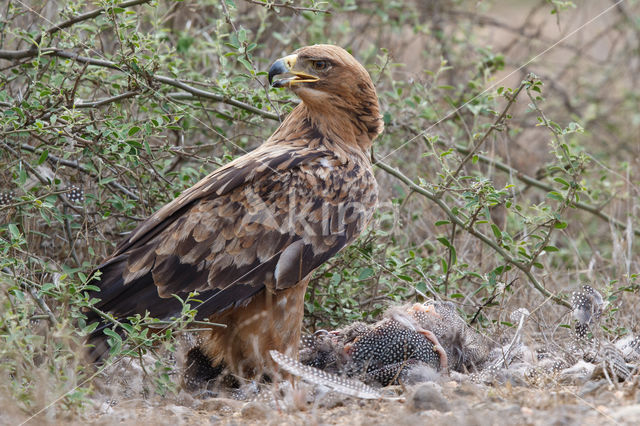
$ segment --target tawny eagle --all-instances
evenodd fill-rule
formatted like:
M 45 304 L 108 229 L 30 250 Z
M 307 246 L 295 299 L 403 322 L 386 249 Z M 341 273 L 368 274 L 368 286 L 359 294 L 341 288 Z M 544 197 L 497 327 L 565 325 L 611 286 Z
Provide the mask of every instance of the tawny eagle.
M 214 366 L 224 366 L 233 374 L 248 377 L 264 372 L 270 366 L 268 352 L 274 349 L 296 358 L 307 285 L 313 271 L 355 239 L 370 221 L 377 202 L 378 189 L 367 150 L 384 128 L 376 92 L 368 72 L 344 49 L 331 45 L 312 45 L 276 61 L 269 70 L 269 80 L 274 87 L 287 87 L 302 99 L 270 138 L 255 150 L 214 171 L 140 224 L 98 268 L 102 276 L 94 284 L 101 289 L 91 295 L 101 300 L 94 306 L 121 319 L 148 311 L 154 317 L 168 319 L 180 313 L 181 305 L 173 294 L 185 299 L 190 292 L 198 291 L 197 318 L 225 324 L 226 328 L 214 327 L 201 334 L 199 352 Z M 106 350 L 104 331 L 108 325 L 102 324 L 89 338 L 95 360 Z M 95 314 L 89 313 L 91 322 L 99 319 Z

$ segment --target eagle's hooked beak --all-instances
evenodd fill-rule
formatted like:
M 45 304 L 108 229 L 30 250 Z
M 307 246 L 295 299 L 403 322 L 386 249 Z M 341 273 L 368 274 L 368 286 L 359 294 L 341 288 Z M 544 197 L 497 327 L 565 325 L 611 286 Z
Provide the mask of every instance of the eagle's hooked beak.
M 277 60 L 272 65 L 269 70 L 268 77 L 269 83 L 274 87 L 289 87 L 295 83 L 305 83 L 318 81 L 319 77 L 307 73 L 301 70 L 295 68 L 298 61 L 298 57 L 296 54 L 292 54 Z M 284 74 L 289 74 L 284 78 L 274 81 L 273 82 L 273 77 Z

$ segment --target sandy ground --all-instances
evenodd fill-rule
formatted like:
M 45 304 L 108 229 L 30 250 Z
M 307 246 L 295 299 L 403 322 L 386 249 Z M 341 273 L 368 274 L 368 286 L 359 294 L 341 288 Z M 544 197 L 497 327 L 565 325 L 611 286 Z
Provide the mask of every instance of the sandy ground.
M 303 401 L 308 388 L 304 385 L 275 402 L 259 401 L 244 402 L 228 398 L 195 398 L 184 393 L 174 399 L 149 401 L 134 399 L 117 402 L 114 406 L 103 405 L 101 414 L 87 416 L 86 420 L 93 424 L 155 424 L 159 425 L 254 424 L 347 424 L 360 425 L 383 424 L 409 425 L 420 424 L 446 425 L 455 424 L 473 425 L 502 424 L 562 425 L 567 424 L 640 424 L 640 399 L 636 392 L 637 386 L 632 383 L 616 386 L 611 385 L 605 380 L 591 381 L 582 386 L 551 384 L 539 387 L 513 385 L 510 381 L 503 385 L 491 386 L 476 384 L 467 381 L 459 382 L 442 377 L 440 383 L 428 382 L 405 389 L 400 400 L 365 400 L 329 394 L 313 403 Z

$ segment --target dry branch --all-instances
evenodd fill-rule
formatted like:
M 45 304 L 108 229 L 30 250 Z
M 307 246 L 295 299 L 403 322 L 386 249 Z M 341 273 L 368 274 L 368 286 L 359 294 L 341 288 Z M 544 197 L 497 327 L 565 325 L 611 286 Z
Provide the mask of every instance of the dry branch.
M 473 227 L 466 224 L 456 215 L 452 211 L 442 199 L 430 191 L 418 185 L 398 170 L 381 161 L 377 161 L 372 154 L 372 159 L 374 164 L 386 172 L 397 178 L 417 193 L 425 197 L 436 204 L 447 216 L 451 221 L 488 246 L 496 252 L 508 263 L 514 266 L 523 272 L 527 277 L 535 289 L 545 296 L 562 306 L 571 307 L 569 303 L 556 295 L 548 291 L 535 277 L 531 271 L 531 266 L 523 263 L 514 258 L 495 242 L 487 236 Z
M 331 14 L 330 10 L 316 8 L 295 6 L 293 2 L 289 3 L 276 3 L 268 1 L 250 0 L 243 0 L 246 2 L 253 4 L 262 6 L 269 10 L 273 10 L 275 8 L 285 8 L 294 11 L 295 13 L 299 13 L 303 11 L 308 11 L 316 13 L 320 13 Z
M 514 176 L 519 180 L 527 185 L 550 192 L 557 190 L 553 186 L 549 185 L 499 161 L 500 160 L 493 159 L 481 154 L 476 154 L 479 161 L 489 165 L 510 175 Z M 570 206 L 586 211 L 607 222 L 612 224 L 617 228 L 624 231 L 627 231 L 627 225 L 619 220 L 603 212 L 600 208 L 578 201 L 573 201 Z M 471 152 L 471 150 L 460 145 L 454 145 L 455 150 L 465 155 Z M 635 235 L 640 236 L 640 229 L 632 229 Z
M 99 8 L 76 16 L 53 26 L 46 30 L 33 40 L 33 46 L 27 49 L 12 51 L 0 50 L 0 59 L 12 60 L 33 57 L 33 53 L 37 51 L 44 34 L 50 36 L 63 29 L 68 28 L 76 24 L 96 17 L 105 12 L 106 8 Z M 117 8 L 126 8 L 150 2 L 152 0 L 132 0 L 115 6 Z
M 279 121 L 279 115 L 261 109 L 235 99 L 196 88 L 180 81 L 169 77 L 158 75 L 149 75 L 147 79 L 182 89 L 193 96 L 186 96 L 182 93 L 172 93 L 167 96 L 179 99 L 193 99 L 197 98 L 208 99 L 227 104 L 261 116 L 271 120 Z M 112 69 L 120 71 L 125 71 L 116 63 L 111 61 L 86 57 L 75 53 L 53 48 L 44 49 L 39 53 L 59 57 L 68 58 L 80 63 Z M 134 96 L 129 91 L 111 98 L 96 101 L 97 105 L 90 103 L 77 105 L 77 107 L 83 108 L 95 107 L 122 99 Z M 0 59 L 8 59 L 12 58 L 12 52 L 0 50 Z M 20 58 L 38 56 L 39 52 L 36 50 L 28 50 L 26 56 L 20 56 Z
M 465 157 L 460 163 L 454 173 L 450 175 L 445 183 L 444 183 L 442 191 L 437 195 L 440 196 L 446 191 L 449 185 L 457 176 L 465 165 L 475 154 L 479 150 L 490 135 L 496 128 L 502 125 L 507 116 L 507 113 L 515 102 L 522 89 L 530 82 L 532 77 L 528 76 L 526 80 L 524 80 L 513 94 L 509 95 L 508 102 L 502 112 L 491 126 L 487 130 L 479 141 L 469 151 Z

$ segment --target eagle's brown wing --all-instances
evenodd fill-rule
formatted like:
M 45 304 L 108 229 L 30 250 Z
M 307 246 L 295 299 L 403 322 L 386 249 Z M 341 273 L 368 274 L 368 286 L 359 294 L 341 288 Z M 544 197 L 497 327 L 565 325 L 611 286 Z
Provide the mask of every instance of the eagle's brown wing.
M 265 287 L 272 291 L 291 287 L 354 239 L 369 221 L 377 199 L 377 191 L 371 170 L 354 161 L 335 156 L 327 150 L 266 145 L 212 173 L 141 224 L 118 247 L 112 257 L 99 267 L 103 277 L 97 284 L 101 290 L 93 295 L 101 300 L 96 306 L 100 309 L 124 317 L 147 311 L 153 316 L 167 318 L 180 313 L 181 305 L 171 294 L 184 298 L 192 291 L 200 292 L 197 318 L 205 318 L 228 308 L 247 303 Z

